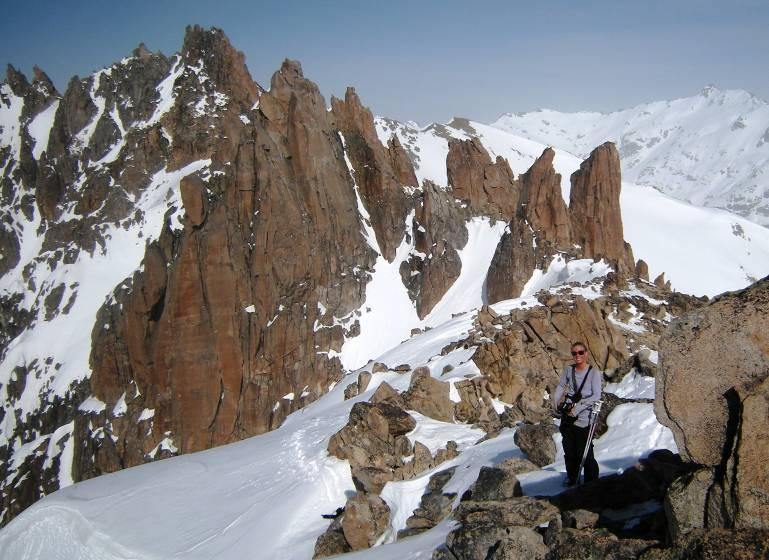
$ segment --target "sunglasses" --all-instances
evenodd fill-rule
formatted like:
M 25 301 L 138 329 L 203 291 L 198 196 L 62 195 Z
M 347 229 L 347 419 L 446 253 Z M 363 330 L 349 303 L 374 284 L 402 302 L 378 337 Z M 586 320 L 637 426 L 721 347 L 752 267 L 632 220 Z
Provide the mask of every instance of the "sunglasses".
M 580 356 L 585 354 L 587 352 L 584 350 L 579 350 L 577 351 L 571 351 L 571 355 L 574 356 L 580 355 Z

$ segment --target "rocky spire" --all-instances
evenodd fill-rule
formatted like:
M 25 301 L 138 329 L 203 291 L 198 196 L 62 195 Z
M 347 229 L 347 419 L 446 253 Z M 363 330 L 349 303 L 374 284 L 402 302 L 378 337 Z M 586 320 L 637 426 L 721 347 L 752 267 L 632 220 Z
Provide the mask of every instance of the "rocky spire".
M 494 213 L 505 219 L 510 219 L 515 213 L 518 205 L 519 187 L 506 159 L 498 156 L 494 163 L 478 137 L 474 137 L 469 140 L 459 140 L 452 138 L 448 141 L 449 152 L 446 160 L 448 181 L 456 198 L 468 201 L 476 209 Z
M 392 261 L 405 233 L 405 219 L 412 206 L 409 196 L 403 191 L 403 186 L 417 187 L 418 183 L 410 160 L 397 139 L 392 140 L 384 147 L 377 136 L 371 111 L 362 104 L 354 89 L 350 87 L 346 91 L 344 101 L 332 97 L 331 102 L 333 116 L 336 126 L 344 136 L 347 152 L 350 158 L 358 187 L 365 206 L 370 216 L 380 249 L 387 260 Z
M 619 156 L 614 143 L 608 142 L 593 150 L 590 155 L 571 176 L 571 189 L 569 210 L 571 221 L 572 241 L 580 246 L 585 257 L 604 258 L 616 264 L 620 273 L 634 273 L 635 265 L 631 248 L 624 240 L 620 201 L 621 177 Z
M 545 242 L 552 244 L 553 248 L 562 249 L 568 248 L 571 242 L 569 214 L 561 192 L 561 176 L 553 169 L 554 149 L 547 147 L 527 172 L 520 176 L 519 180 L 521 184 L 520 217 L 526 220 L 535 232 L 538 243 Z
M 233 47 L 227 37 L 221 29 L 213 28 L 207 30 L 199 26 L 187 26 L 183 46 L 181 53 L 184 61 L 190 66 L 195 67 L 202 63 L 208 77 L 212 79 L 217 90 L 242 103 L 250 108 L 258 97 L 261 88 L 253 80 L 246 66 L 244 54 Z

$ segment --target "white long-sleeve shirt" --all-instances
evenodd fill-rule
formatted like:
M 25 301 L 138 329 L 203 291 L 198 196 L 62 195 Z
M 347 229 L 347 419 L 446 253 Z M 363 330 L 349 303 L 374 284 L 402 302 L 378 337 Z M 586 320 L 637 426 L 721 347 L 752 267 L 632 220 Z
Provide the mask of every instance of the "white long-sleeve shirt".
M 602 387 L 602 379 L 603 375 L 601 371 L 594 367 L 587 369 L 583 372 L 575 371 L 576 386 L 572 386 L 572 364 L 564 367 L 560 376 L 559 384 L 556 388 L 554 396 L 554 406 L 557 406 L 564 394 L 575 394 L 579 388 L 585 376 L 589 374 L 589 378 L 585 382 L 581 392 L 582 398 L 574 407 L 573 414 L 577 418 L 574 424 L 579 427 L 586 427 L 589 423 L 589 410 L 593 403 L 601 399 Z

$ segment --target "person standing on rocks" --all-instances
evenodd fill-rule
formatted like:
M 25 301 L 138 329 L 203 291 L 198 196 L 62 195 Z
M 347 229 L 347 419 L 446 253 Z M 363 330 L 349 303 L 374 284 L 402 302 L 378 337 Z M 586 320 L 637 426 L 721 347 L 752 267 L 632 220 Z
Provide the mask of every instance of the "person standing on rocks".
M 564 367 L 555 391 L 553 402 L 556 410 L 561 413 L 560 429 L 567 472 L 567 477 L 564 484 L 570 486 L 576 484 L 580 466 L 589 434 L 590 413 L 593 404 L 601 398 L 603 372 L 588 364 L 587 347 L 581 342 L 574 342 L 570 348 L 574 363 Z M 594 457 L 592 441 L 584 465 L 584 481 L 589 482 L 598 478 L 599 474 L 598 464 Z

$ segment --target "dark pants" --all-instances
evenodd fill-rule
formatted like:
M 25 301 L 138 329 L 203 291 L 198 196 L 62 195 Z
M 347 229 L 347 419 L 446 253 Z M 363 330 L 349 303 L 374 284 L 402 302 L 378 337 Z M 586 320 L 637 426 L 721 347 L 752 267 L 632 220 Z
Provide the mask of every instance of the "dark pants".
M 560 430 L 563 437 L 562 441 L 568 478 L 572 481 L 576 481 L 579 468 L 587 441 L 589 432 L 589 427 L 578 427 L 572 424 L 567 424 L 562 419 Z M 594 457 L 592 441 L 584 465 L 584 481 L 589 482 L 598 478 L 599 474 L 599 467 Z

